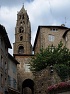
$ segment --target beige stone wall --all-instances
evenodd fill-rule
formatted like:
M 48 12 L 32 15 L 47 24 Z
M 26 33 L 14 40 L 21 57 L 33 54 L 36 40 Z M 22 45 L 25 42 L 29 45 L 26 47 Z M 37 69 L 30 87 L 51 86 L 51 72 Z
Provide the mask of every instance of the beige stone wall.
M 51 74 L 49 68 L 47 68 L 42 70 L 38 72 L 37 72 L 33 75 L 35 75 L 34 83 L 35 81 L 35 90 L 34 94 L 47 94 L 47 88 L 48 86 L 56 84 L 60 82 L 61 81 L 57 74 L 56 73 L 55 69 L 53 73 L 54 74 Z
M 51 31 L 51 28 L 42 28 L 41 31 L 42 41 L 41 39 L 42 42 L 41 43 L 45 49 L 48 45 L 52 45 L 53 43 L 53 46 L 57 46 L 60 41 L 64 39 L 62 37 L 65 31 L 65 29 L 59 29 L 58 27 L 57 31 Z M 53 35 L 54 37 L 54 41 L 49 41 L 48 36 L 49 35 Z
M 30 68 L 26 66 L 29 64 L 31 57 L 32 56 L 17 56 L 15 57 L 17 60 L 18 61 L 21 63 L 19 64 L 17 70 L 18 68 L 18 76 L 17 74 L 18 78 L 18 88 L 20 92 L 22 88 L 22 84 L 24 80 L 28 79 L 32 79 L 33 81 L 34 77 L 32 73 L 29 69 Z
M 70 49 L 70 31 L 69 31 L 66 36 L 65 38 L 67 38 L 66 44 L 65 42 L 67 48 Z
M 17 17 L 17 21 L 15 31 L 15 42 L 13 46 L 14 46 L 13 49 L 14 47 L 13 54 L 19 54 L 18 51 L 19 46 L 23 46 L 24 48 L 24 53 L 22 54 L 32 54 L 31 50 L 32 52 L 31 39 L 31 28 L 29 18 L 27 12 L 24 8 L 24 6 L 23 6 L 20 11 L 19 13 L 18 11 Z M 24 28 L 21 30 L 24 32 L 20 32 L 20 27 Z M 24 37 L 22 38 L 24 39 L 20 40 L 20 36 Z
M 35 54 L 39 52 L 39 50 L 41 47 L 41 42 L 40 44 L 41 40 L 40 41 L 41 37 L 41 34 L 40 36 L 41 32 L 39 32 L 39 37 L 38 35 L 36 46 L 34 52 L 35 50 Z
M 24 48 L 24 53 L 22 54 L 31 54 L 31 50 L 32 52 L 31 48 L 31 44 L 29 42 L 25 42 L 21 43 L 23 42 L 17 42 L 19 43 L 15 43 L 14 46 L 14 54 L 18 54 L 18 50 L 19 46 L 23 46 Z
M 29 55 L 32 55 L 32 51 L 31 38 L 31 28 L 29 18 L 27 12 L 24 8 L 24 5 L 18 13 L 17 16 L 17 21 L 15 31 L 15 43 L 13 44 L 14 48 L 13 46 L 14 50 L 13 48 L 13 54 L 17 54 L 15 55 L 15 59 L 17 59 L 17 60 L 20 64 L 19 63 L 17 70 L 18 68 L 18 87 L 19 91 L 22 91 L 22 84 L 24 80 L 29 79 L 33 79 L 33 77 L 34 77 L 32 73 L 29 69 L 29 67 L 28 63 L 30 62 L 31 56 Z M 21 46 L 23 46 L 23 50 L 25 50 L 20 53 L 18 53 L 18 48 Z M 20 29 L 21 26 L 23 28 L 23 32 L 18 32 L 21 31 Z M 20 36 L 23 36 L 23 39 L 21 40 L 20 41 Z
M 63 36 L 63 35 L 66 30 L 66 29 L 57 28 L 57 31 L 51 31 L 51 30 L 50 26 L 49 28 L 47 27 L 43 27 L 41 28 L 40 29 L 39 34 L 37 40 L 37 42 L 35 48 L 35 53 L 39 52 L 40 48 L 43 48 L 41 47 L 46 48 L 47 48 L 47 47 L 52 45 L 53 43 L 53 46 L 57 46 L 61 40 L 65 46 L 65 41 L 62 36 Z M 54 41 L 49 41 L 49 35 L 53 35 L 54 37 Z

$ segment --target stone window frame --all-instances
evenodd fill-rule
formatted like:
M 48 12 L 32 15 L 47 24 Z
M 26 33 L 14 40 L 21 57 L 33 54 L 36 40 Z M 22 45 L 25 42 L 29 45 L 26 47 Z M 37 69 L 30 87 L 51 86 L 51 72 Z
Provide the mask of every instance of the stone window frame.
M 30 72 L 30 64 L 26 63 L 24 63 L 24 66 L 25 72 Z
M 20 39 L 21 42 L 23 40 L 23 36 L 21 34 Z
M 52 42 L 55 40 L 55 36 L 51 34 L 48 35 L 48 40 Z
M 18 52 L 19 54 L 23 54 L 24 52 L 24 46 L 22 45 L 21 44 L 18 48 Z

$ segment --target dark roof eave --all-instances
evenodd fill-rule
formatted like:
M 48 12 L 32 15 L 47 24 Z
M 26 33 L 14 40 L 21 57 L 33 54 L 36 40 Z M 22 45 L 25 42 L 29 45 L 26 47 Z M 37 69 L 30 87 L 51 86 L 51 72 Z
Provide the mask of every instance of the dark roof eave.
M 12 47 L 7 34 L 6 35 L 5 41 L 8 46 L 8 48 L 12 49 Z
M 70 31 L 70 28 L 66 30 L 63 35 L 63 37 L 64 39 L 68 31 Z
M 9 48 L 13 49 L 12 48 L 12 47 L 7 34 L 6 31 L 5 27 L 0 24 L 0 31 L 3 31 L 1 32 L 0 33 L 2 36 L 5 42 L 5 43 L 8 47 Z
M 20 64 L 9 52 L 8 54 L 9 58 L 15 62 L 13 63 Z
M 58 28 L 63 28 L 61 29 L 65 28 L 63 29 L 68 29 L 68 27 L 62 26 L 55 26 L 53 25 L 49 26 L 51 25 L 45 26 L 41 26 L 43 25 L 37 27 L 41 27 L 45 28 L 43 27 L 47 28 L 51 27 Z
M 14 58 L 16 56 L 35 56 L 32 54 L 13 54 Z
M 34 51 L 37 40 L 37 39 L 39 32 L 41 26 L 38 26 L 37 32 L 36 35 L 34 44 L 33 48 L 33 52 Z

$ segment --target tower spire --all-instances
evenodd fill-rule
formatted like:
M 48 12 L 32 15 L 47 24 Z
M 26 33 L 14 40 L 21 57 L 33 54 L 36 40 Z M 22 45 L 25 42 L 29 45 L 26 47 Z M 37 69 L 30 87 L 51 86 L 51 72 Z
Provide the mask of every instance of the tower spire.
M 24 7 L 24 2 L 23 4 L 23 9 Z

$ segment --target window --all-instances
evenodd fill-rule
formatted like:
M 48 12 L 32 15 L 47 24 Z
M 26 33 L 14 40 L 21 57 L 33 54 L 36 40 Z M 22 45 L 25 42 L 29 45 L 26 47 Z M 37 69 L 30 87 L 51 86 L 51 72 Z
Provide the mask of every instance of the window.
M 16 81 L 13 77 L 13 87 L 16 88 Z
M 24 64 L 25 73 L 26 72 L 30 72 L 30 65 L 28 64 Z
M 11 78 L 8 74 L 8 83 L 11 87 Z
M 5 86 L 7 83 L 7 79 L 5 77 Z
M 23 36 L 20 36 L 20 41 L 24 40 L 23 39 Z
M 22 24 L 24 23 L 20 22 L 21 26 L 22 26 Z
M 52 28 L 51 31 L 53 32 L 57 32 L 57 28 Z
M 3 87 L 3 75 L 1 73 L 1 87 Z
M 12 66 L 13 73 L 17 74 L 16 73 L 16 67 L 14 66 Z
M 24 15 L 22 15 L 22 19 L 24 19 Z
M 25 24 L 25 21 L 22 22 Z
M 19 54 L 23 54 L 24 52 L 24 47 L 23 46 L 19 46 L 18 51 Z
M 7 63 L 5 61 L 5 73 L 7 73 Z
M 51 33 L 48 37 L 49 41 L 52 41 L 50 42 L 54 41 L 55 38 L 53 34 L 52 36 Z
M 7 63 L 5 61 L 5 71 L 7 68 Z
M 19 28 L 19 33 L 23 33 L 24 32 L 24 28 L 22 27 Z
M 19 19 L 21 19 L 21 15 L 19 15 Z
M 3 57 L 1 55 L 1 66 L 3 69 Z

